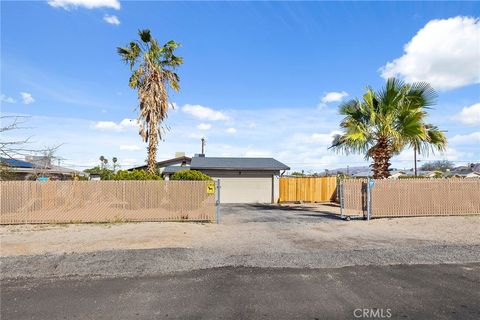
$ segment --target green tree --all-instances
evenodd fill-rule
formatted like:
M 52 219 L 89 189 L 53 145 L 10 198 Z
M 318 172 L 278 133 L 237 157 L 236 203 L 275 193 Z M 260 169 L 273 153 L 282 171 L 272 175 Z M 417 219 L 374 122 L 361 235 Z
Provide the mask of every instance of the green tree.
M 119 170 L 119 171 L 111 176 L 111 180 L 162 180 L 161 176 L 156 174 L 152 174 L 149 172 L 142 170 L 134 170 L 130 171 L 124 170 Z
M 113 174 L 113 171 L 107 168 L 106 168 L 102 165 L 101 166 L 97 166 L 89 169 L 85 169 L 84 172 L 90 174 L 96 174 L 100 175 L 101 180 L 110 180 Z M 101 162 L 102 163 L 103 165 L 103 162 Z
M 170 180 L 187 180 L 204 181 L 208 181 L 213 179 L 207 175 L 206 175 L 199 171 L 193 170 L 183 170 L 173 174 L 170 178 Z
M 454 165 L 454 163 L 450 161 L 446 160 L 436 160 L 438 161 L 433 161 L 424 163 L 421 167 L 421 170 L 430 171 L 438 171 L 445 172 L 445 171 L 453 169 Z
M 122 58 L 124 62 L 128 64 L 132 72 L 129 82 L 129 86 L 133 89 L 137 90 L 137 94 L 139 103 L 139 112 L 138 119 L 140 127 L 139 133 L 144 142 L 148 143 L 148 171 L 153 175 L 156 171 L 155 160 L 159 140 L 161 139 L 164 131 L 162 124 L 167 116 L 169 106 L 168 97 L 168 87 L 179 92 L 179 77 L 175 71 L 183 62 L 182 58 L 174 55 L 174 51 L 179 47 L 178 43 L 172 40 L 161 46 L 158 43 L 150 34 L 150 30 L 146 29 L 138 32 L 140 40 L 131 41 L 126 47 L 117 47 L 117 52 Z
M 395 78 L 391 78 L 386 81 L 385 87 L 378 91 L 368 87 L 362 98 L 349 101 L 339 107 L 340 114 L 345 116 L 340 125 L 343 130 L 343 134 L 335 136 L 331 148 L 347 154 L 354 153 L 364 154 L 366 159 L 373 159 L 372 169 L 374 178 L 385 178 L 389 176 L 390 159 L 407 147 L 419 146 L 419 152 L 425 152 L 437 150 L 441 151 L 446 148 L 447 142 L 445 135 L 436 127 L 424 122 L 427 114 L 425 109 L 435 104 L 436 94 L 428 83 L 421 82 L 407 84 Z

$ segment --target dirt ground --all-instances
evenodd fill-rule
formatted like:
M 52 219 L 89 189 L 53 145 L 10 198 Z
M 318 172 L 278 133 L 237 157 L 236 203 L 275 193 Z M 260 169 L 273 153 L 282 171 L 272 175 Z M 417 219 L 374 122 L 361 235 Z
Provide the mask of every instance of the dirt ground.
M 258 254 L 275 252 L 304 253 L 316 251 L 333 252 L 340 250 L 370 249 L 408 247 L 431 245 L 480 245 L 480 216 L 379 219 L 369 221 L 359 220 L 343 221 L 338 218 L 338 206 L 327 204 L 281 206 L 267 205 L 222 205 L 221 223 L 156 223 L 79 224 L 61 225 L 13 225 L 0 227 L 0 248 L 1 256 L 78 253 L 110 250 L 172 248 L 200 249 L 215 252 L 227 252 L 233 255 L 246 255 L 254 252 Z

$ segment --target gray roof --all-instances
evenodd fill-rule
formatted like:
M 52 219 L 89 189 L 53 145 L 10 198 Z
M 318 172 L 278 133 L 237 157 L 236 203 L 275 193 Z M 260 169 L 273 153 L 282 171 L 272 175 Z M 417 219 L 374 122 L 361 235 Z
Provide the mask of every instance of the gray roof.
M 290 168 L 284 164 L 272 158 L 246 158 L 238 157 L 240 158 L 224 157 L 193 157 L 191 163 L 191 169 L 211 169 L 234 170 L 289 170 Z
M 164 168 L 163 173 L 165 174 L 169 174 L 174 173 L 185 170 L 189 170 L 191 168 L 188 166 L 168 166 Z

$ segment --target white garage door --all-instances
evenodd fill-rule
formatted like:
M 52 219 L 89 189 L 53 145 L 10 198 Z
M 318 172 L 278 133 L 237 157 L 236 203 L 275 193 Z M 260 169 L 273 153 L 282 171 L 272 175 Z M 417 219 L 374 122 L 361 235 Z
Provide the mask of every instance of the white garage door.
M 272 177 L 244 177 L 240 178 L 234 177 L 221 177 L 220 180 L 221 187 L 220 198 L 220 203 L 271 203 L 272 199 Z

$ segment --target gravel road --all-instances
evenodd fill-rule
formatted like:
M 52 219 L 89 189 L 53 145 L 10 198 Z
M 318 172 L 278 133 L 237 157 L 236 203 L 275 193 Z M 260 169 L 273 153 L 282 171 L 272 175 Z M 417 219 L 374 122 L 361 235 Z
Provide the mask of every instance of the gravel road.
M 480 262 L 480 217 L 440 217 L 372 220 L 346 222 L 338 219 L 336 206 L 327 205 L 282 207 L 264 205 L 231 205 L 222 207 L 223 216 L 222 224 L 166 223 L 152 223 L 103 224 L 55 226 L 49 225 L 1 227 L 0 231 L 1 249 L 1 277 L 5 279 L 80 276 L 117 277 L 134 277 L 230 266 L 237 267 L 286 268 L 330 268 L 361 265 L 427 264 Z

